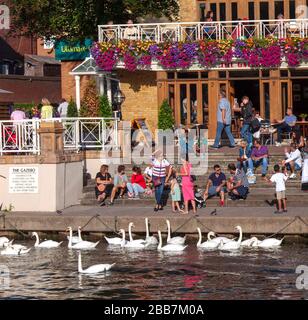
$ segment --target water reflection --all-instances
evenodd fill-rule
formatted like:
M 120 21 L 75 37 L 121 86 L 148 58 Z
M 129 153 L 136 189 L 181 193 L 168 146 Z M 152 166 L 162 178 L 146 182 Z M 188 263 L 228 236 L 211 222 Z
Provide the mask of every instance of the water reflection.
M 296 275 L 294 270 L 298 265 L 308 263 L 308 248 L 297 246 L 285 246 L 275 250 L 253 249 L 244 249 L 234 252 L 226 252 L 197 250 L 196 245 L 191 245 L 183 252 L 159 252 L 155 249 L 148 250 L 129 250 L 117 247 L 105 246 L 100 244 L 95 251 L 82 251 L 82 257 L 84 268 L 99 263 L 116 263 L 115 267 L 107 273 L 96 275 L 78 274 L 77 269 L 78 250 L 70 250 L 65 246 L 51 250 L 33 249 L 27 256 L 11 257 L 0 256 L 0 264 L 6 265 L 10 271 L 10 289 L 0 292 L 1 298 L 37 299 L 142 299 L 294 299 L 308 299 L 308 292 L 297 290 L 295 286 Z M 29 247 L 33 242 L 23 243 Z

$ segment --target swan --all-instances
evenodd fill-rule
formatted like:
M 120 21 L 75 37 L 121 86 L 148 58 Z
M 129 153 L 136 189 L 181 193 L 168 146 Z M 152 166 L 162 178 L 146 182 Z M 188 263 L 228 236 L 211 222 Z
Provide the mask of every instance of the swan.
M 241 246 L 244 247 L 250 247 L 254 246 L 254 244 L 259 242 L 259 241 L 256 237 L 252 237 L 249 239 L 247 239 L 241 242 Z
M 178 236 L 174 237 L 171 238 L 171 232 L 170 221 L 167 219 L 166 221 L 168 230 L 167 243 L 168 244 L 175 244 L 184 245 L 186 238 L 186 236 L 182 237 Z
M 72 245 L 72 229 L 73 228 L 69 227 L 68 228 L 70 235 L 69 239 L 68 248 L 75 249 L 93 249 L 97 246 L 100 241 L 96 242 L 97 243 L 86 241 L 81 241 L 76 244 Z
M 284 236 L 281 240 L 274 238 L 269 238 L 264 240 L 260 242 L 259 243 L 257 246 L 263 248 L 272 248 L 280 246 L 284 238 Z
M 110 264 L 99 264 L 91 266 L 86 269 L 83 269 L 82 267 L 81 254 L 79 251 L 78 260 L 78 271 L 79 273 L 90 274 L 96 274 L 98 273 L 107 271 L 111 269 L 115 264 L 116 263 Z
M 81 235 L 81 228 L 79 225 L 78 230 L 78 236 L 72 236 L 72 244 L 75 244 L 81 241 L 83 241 Z M 69 236 L 67 236 L 67 240 L 69 241 Z
M 210 231 L 207 236 L 208 241 L 214 241 L 219 243 L 220 244 L 222 240 L 223 244 L 224 244 L 230 241 L 233 241 L 234 239 L 233 240 L 226 237 L 215 237 L 217 235 L 212 231 Z M 212 235 L 214 238 L 211 238 Z
M 1 251 L 1 255 L 6 255 L 15 256 L 27 254 L 31 249 L 32 248 L 27 249 L 29 248 L 23 249 L 25 248 L 15 249 L 11 246 L 8 246 L 7 248 Z
M 7 248 L 11 248 L 15 250 L 26 250 L 27 248 L 26 246 L 18 244 L 12 244 L 12 240 L 7 247 Z
M 147 244 L 144 240 L 140 239 L 136 240 L 133 240 L 131 230 L 134 225 L 131 221 L 131 223 L 129 223 L 129 239 L 131 240 L 125 243 L 125 232 L 123 229 L 122 231 L 122 242 L 121 246 L 127 248 L 131 248 L 142 249 L 146 247 L 147 245 Z M 124 231 L 124 234 L 123 232 Z
M 111 238 L 107 238 L 109 237 L 104 236 L 105 239 L 109 245 L 122 245 L 123 239 L 123 238 L 117 237 Z M 124 233 L 124 241 L 126 244 L 125 235 L 125 231 Z M 122 233 L 121 230 L 123 230 L 122 228 L 120 231 L 120 233 Z
M 172 252 L 170 251 L 177 252 L 184 251 L 187 246 L 186 244 L 186 246 L 179 244 L 168 244 L 164 246 L 162 246 L 162 239 L 161 232 L 162 231 L 158 230 L 159 239 L 159 243 L 157 249 L 160 251 L 167 251 Z
M 6 237 L 0 237 L 0 247 L 6 247 L 10 242 L 10 240 Z
M 156 237 L 152 236 L 150 236 L 149 231 L 149 222 L 147 217 L 145 218 L 146 232 L 146 236 L 145 240 L 147 244 L 152 245 L 157 245 L 158 243 L 158 241 Z
M 199 235 L 199 239 L 197 245 L 198 248 L 210 249 L 214 249 L 219 248 L 217 247 L 221 244 L 219 242 L 213 241 L 207 241 L 202 243 L 202 235 L 201 230 L 198 226 L 197 230 Z
M 237 229 L 239 232 L 239 237 L 237 241 L 232 240 L 224 244 L 223 245 L 223 241 L 221 239 L 221 244 L 219 248 L 221 250 L 236 250 L 240 249 L 241 245 L 242 237 L 242 228 L 240 226 L 236 226 L 235 229 Z
M 36 241 L 34 247 L 45 248 L 55 248 L 60 246 L 62 242 L 58 242 L 51 240 L 47 240 L 40 243 L 39 242 L 39 237 L 37 233 L 38 232 L 33 232 L 31 236 L 36 238 Z

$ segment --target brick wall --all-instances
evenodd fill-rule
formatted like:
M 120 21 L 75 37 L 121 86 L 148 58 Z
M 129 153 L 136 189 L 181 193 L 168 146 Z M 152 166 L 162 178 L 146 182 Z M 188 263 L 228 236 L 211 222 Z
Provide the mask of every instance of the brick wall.
M 182 22 L 191 22 L 198 21 L 199 19 L 198 7 L 197 2 L 199 1 L 195 0 L 179 0 L 180 6 L 180 10 L 179 15 L 181 23 Z
M 12 75 L 0 75 L 0 79 L 1 89 L 13 92 L 13 94 L 0 94 L 0 102 L 11 101 L 17 103 L 40 103 L 42 98 L 46 97 L 52 102 L 59 102 L 61 97 L 61 81 L 60 77 L 31 77 Z
M 126 99 L 122 106 L 122 110 L 123 120 L 131 121 L 135 118 L 146 118 L 149 124 L 151 130 L 157 128 L 158 116 L 158 106 L 156 76 L 156 72 L 146 71 L 142 71 L 130 72 L 123 70 L 118 70 L 118 76 L 120 80 L 121 88 L 122 92 L 125 94 Z
M 66 61 L 68 62 L 63 62 L 61 63 L 62 85 L 62 97 L 66 99 L 66 100 L 70 100 L 71 96 L 76 101 L 75 80 L 74 76 L 73 76 L 69 74 L 75 67 L 79 65 L 83 61 Z M 80 80 L 81 86 L 81 99 L 82 99 L 85 88 L 90 78 L 91 77 L 85 76 L 81 76 Z

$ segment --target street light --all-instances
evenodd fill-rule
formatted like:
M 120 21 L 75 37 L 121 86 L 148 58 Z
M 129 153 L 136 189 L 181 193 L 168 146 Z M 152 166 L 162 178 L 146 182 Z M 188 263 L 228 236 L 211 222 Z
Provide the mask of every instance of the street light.
M 116 110 L 114 110 L 116 117 L 118 112 L 120 113 L 120 120 L 121 118 L 121 107 L 123 103 L 125 100 L 125 94 L 124 96 L 123 92 L 119 89 L 118 88 L 113 97 L 113 102 L 116 107 Z

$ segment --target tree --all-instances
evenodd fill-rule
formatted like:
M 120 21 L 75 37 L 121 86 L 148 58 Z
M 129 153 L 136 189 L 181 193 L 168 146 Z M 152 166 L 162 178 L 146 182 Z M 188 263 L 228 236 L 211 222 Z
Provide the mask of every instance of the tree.
M 98 117 L 99 115 L 99 98 L 97 92 L 96 82 L 94 80 L 90 80 L 86 87 L 85 91 L 84 96 L 81 103 L 86 110 L 86 114 L 81 116 L 92 117 Z
M 176 18 L 179 10 L 178 0 L 80 0 L 11 0 L 12 4 L 12 13 L 14 29 L 13 32 L 25 35 L 29 35 L 37 37 L 41 37 L 72 40 L 80 40 L 86 38 L 97 39 L 97 25 L 106 23 L 111 20 L 115 23 L 125 23 L 129 19 L 136 21 L 137 18 L 144 17 L 148 15 L 159 17 L 165 16 L 170 19 Z
M 68 105 L 67 113 L 67 117 L 78 117 L 78 113 L 77 106 L 75 102 L 72 98 L 72 96 Z
M 161 106 L 158 117 L 158 129 L 166 130 L 168 129 L 172 129 L 173 126 L 175 122 L 172 109 L 169 104 L 167 100 L 164 100 Z
M 107 118 L 111 118 L 112 116 L 112 107 L 108 99 L 107 95 L 104 95 L 99 97 L 99 113 L 100 117 Z

